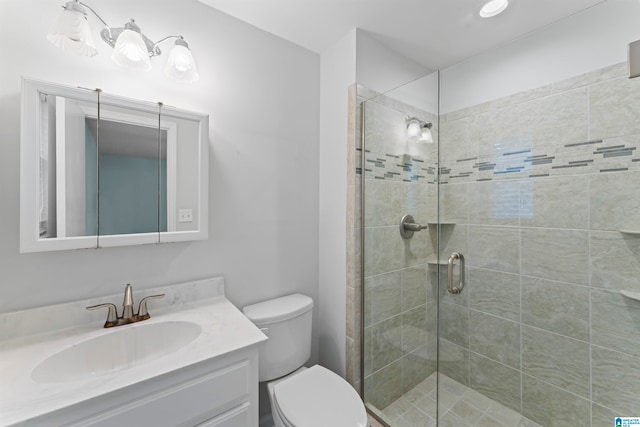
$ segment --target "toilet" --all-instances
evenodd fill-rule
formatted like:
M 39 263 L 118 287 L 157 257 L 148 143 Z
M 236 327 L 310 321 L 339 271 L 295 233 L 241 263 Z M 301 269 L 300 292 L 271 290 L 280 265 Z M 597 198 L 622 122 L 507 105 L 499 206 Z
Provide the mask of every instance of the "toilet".
M 368 427 L 367 414 L 363 403 L 358 394 L 351 385 L 338 375 L 327 369 L 318 365 L 307 368 L 303 366 L 310 356 L 313 299 L 301 294 L 294 294 L 243 307 L 243 313 L 270 339 L 259 349 L 259 382 L 266 382 L 274 421 L 276 427 Z

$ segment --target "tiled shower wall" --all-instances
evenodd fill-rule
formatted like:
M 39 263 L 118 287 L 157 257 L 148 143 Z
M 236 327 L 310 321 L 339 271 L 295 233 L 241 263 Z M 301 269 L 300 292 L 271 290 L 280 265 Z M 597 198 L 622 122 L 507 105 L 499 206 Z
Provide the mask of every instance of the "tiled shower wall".
M 365 194 L 364 219 L 365 241 L 364 263 L 365 279 L 364 347 L 365 400 L 378 408 L 383 408 L 422 381 L 436 369 L 436 299 L 427 292 L 427 260 L 435 260 L 436 239 L 435 224 L 437 216 L 436 201 L 437 159 L 437 144 L 425 144 L 407 140 L 405 118 L 411 116 L 433 123 L 432 132 L 437 142 L 437 116 L 414 108 L 385 96 L 377 96 L 359 86 L 356 101 L 368 100 L 365 105 L 365 167 L 360 164 L 361 149 L 355 149 L 355 193 L 356 199 L 363 168 L 365 176 Z M 416 233 L 412 239 L 402 239 L 399 232 L 400 218 L 409 213 L 419 222 L 432 224 L 432 229 Z M 355 116 L 356 130 L 360 129 L 360 114 Z M 356 218 L 356 230 L 362 226 Z M 358 114 L 362 107 L 358 101 Z
M 638 416 L 640 412 L 640 302 L 621 296 L 620 290 L 640 292 L 640 102 L 640 79 L 628 80 L 624 63 L 440 117 L 441 199 L 441 220 L 452 225 L 444 225 L 442 235 L 443 257 L 455 250 L 464 253 L 467 261 L 467 287 L 459 297 L 441 293 L 440 318 L 440 371 L 543 425 L 612 426 L 614 416 Z

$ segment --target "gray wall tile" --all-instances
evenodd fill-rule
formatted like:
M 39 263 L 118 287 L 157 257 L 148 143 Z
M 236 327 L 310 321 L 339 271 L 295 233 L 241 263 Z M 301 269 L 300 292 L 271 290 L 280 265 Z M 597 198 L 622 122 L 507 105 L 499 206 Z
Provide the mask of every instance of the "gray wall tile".
M 522 274 L 524 275 L 543 278 L 571 283 L 588 285 L 588 240 L 586 231 L 549 229 L 538 229 L 524 228 L 522 232 Z
M 402 317 L 399 315 L 381 322 L 371 327 L 371 363 L 372 371 L 374 372 L 395 361 L 400 359 L 403 355 L 402 350 Z
M 427 279 L 426 266 L 422 265 L 423 266 L 414 267 L 401 270 L 402 296 L 402 310 L 405 311 L 427 302 Z
M 619 290 L 623 289 L 640 292 L 640 236 L 636 236 L 617 232 L 606 232 L 592 231 L 590 243 L 591 247 L 591 286 Z M 640 188 L 640 180 L 636 183 Z
M 405 119 L 406 115 L 399 111 L 395 111 L 377 102 L 367 102 L 366 106 L 365 121 L 365 148 L 373 152 L 386 153 L 396 155 L 403 154 L 405 149 L 406 141 L 406 128 Z
M 374 324 L 399 314 L 402 312 L 401 274 L 398 270 L 394 272 L 387 273 L 371 277 L 365 278 L 365 308 L 368 309 L 368 316 L 365 316 L 365 321 L 370 321 L 366 325 Z
M 560 92 L 609 80 L 626 76 L 628 72 L 626 62 L 610 66 L 567 79 L 552 84 L 552 92 L 555 93 Z
M 402 265 L 403 244 L 397 226 L 391 226 L 389 227 L 381 227 L 365 228 L 365 260 L 364 258 L 365 275 L 370 276 L 399 269 Z
M 398 360 L 365 378 L 365 399 L 379 409 L 383 409 L 391 403 L 399 398 L 403 394 L 402 385 L 402 360 Z
M 470 308 L 498 316 L 516 321 L 520 321 L 520 276 L 515 274 L 511 274 L 488 270 L 477 269 L 469 267 L 467 271 L 467 276 L 468 288 L 466 291 L 470 297 Z
M 620 414 L 614 411 L 596 404 L 592 404 L 592 426 L 615 426 L 614 422 L 615 418 L 620 416 Z
M 587 229 L 589 225 L 588 208 L 589 195 L 588 188 L 588 176 L 572 176 L 542 178 L 522 183 L 520 196 L 525 203 L 531 203 L 531 209 L 524 212 L 520 220 L 521 225 L 527 227 L 541 227 Z
M 636 413 L 640 407 L 640 358 L 612 351 L 592 345 L 592 390 L 593 402 L 619 412 L 619 414 L 629 414 Z
M 580 286 L 523 276 L 521 280 L 522 290 L 522 322 L 526 324 L 585 341 L 589 341 L 589 288 Z
M 488 227 L 474 226 L 470 225 L 469 230 L 468 255 L 466 255 L 467 266 L 495 270 L 510 273 L 518 273 L 520 270 L 520 253 L 519 249 L 520 237 L 520 233 L 517 229 L 502 227 Z
M 435 253 L 430 240 L 430 234 L 424 230 L 417 232 L 409 239 L 404 239 L 400 236 L 399 227 L 396 225 L 396 236 L 391 238 L 401 240 L 401 265 L 404 267 L 409 267 L 421 264 L 425 264 L 429 258 L 435 258 Z
M 441 161 L 446 162 L 468 157 L 469 142 L 468 129 L 468 118 L 462 118 L 458 120 L 448 121 L 441 121 L 440 126 L 440 146 L 442 147 L 440 155 Z
M 469 349 L 472 351 L 511 367 L 518 369 L 520 368 L 520 323 L 489 315 L 474 311 L 471 311 L 470 316 Z
M 402 385 L 403 393 L 409 392 L 411 390 L 424 380 L 430 374 L 429 370 L 430 364 L 428 358 L 426 357 L 427 351 L 426 346 L 422 346 L 407 354 L 402 359 Z
M 526 135 L 529 140 L 529 146 L 537 149 L 542 147 L 563 144 L 584 142 L 588 139 L 587 126 L 587 88 L 581 88 L 564 92 L 518 105 L 516 113 L 520 122 L 522 135 Z
M 426 346 L 427 342 L 427 333 L 428 329 L 426 303 L 402 314 L 402 349 L 405 354 L 413 351 L 420 347 Z
M 640 302 L 628 299 L 616 291 L 611 291 L 592 289 L 591 293 L 592 327 L 591 337 L 592 343 L 612 350 L 640 357 Z
M 365 183 L 365 227 L 386 226 L 397 225 L 405 209 L 404 202 L 401 191 L 402 183 L 398 181 L 389 180 L 367 179 Z
M 513 369 L 474 353 L 470 353 L 470 387 L 490 398 L 516 411 L 521 411 L 521 394 L 520 371 Z
M 469 117 L 468 122 L 469 129 L 473 131 L 473 136 L 470 140 L 470 144 L 468 152 L 469 156 L 490 157 L 500 156 L 505 152 L 515 151 L 530 146 L 529 142 L 524 138 L 519 125 L 519 115 L 515 108 L 508 107 L 494 110 Z
M 630 171 L 628 172 L 595 174 L 590 176 L 590 208 L 591 228 L 596 230 L 640 229 L 640 184 L 640 171 Z
M 640 104 L 636 101 L 640 96 L 640 82 L 635 79 L 623 78 L 610 80 L 592 85 L 589 89 L 590 135 L 595 139 L 640 133 Z
M 441 303 L 439 313 L 439 325 L 441 337 L 465 348 L 468 348 L 469 342 L 469 310 L 466 308 L 455 304 L 445 303 Z
M 432 184 L 423 184 L 416 182 L 400 182 L 401 200 L 397 205 L 392 205 L 394 212 L 394 224 L 398 224 L 402 216 L 406 214 L 411 214 L 418 223 L 433 223 L 437 222 L 438 214 L 438 190 L 436 185 Z M 390 202 L 383 200 L 383 202 L 390 203 Z
M 588 343 L 580 341 L 527 326 L 522 327 L 522 372 L 586 398 L 589 398 L 589 368 L 590 360 Z
M 469 184 L 465 183 L 449 183 L 451 184 L 441 186 L 439 198 L 440 206 L 440 222 L 464 223 L 468 223 L 468 215 L 470 199 L 467 193 Z
M 466 256 L 468 252 L 468 226 L 465 224 L 456 224 L 454 225 L 442 225 L 440 228 L 440 257 L 442 261 L 446 262 L 453 251 L 459 252 Z M 434 229 L 430 230 L 430 235 L 432 244 L 438 242 L 436 235 L 432 235 L 431 233 L 436 233 L 435 226 Z
M 469 184 L 469 221 L 471 224 L 494 225 L 519 225 L 520 219 L 520 194 L 521 182 L 517 180 L 509 180 L 511 181 L 477 182 Z
M 469 360 L 470 354 L 467 348 L 459 346 L 445 339 L 440 339 L 439 344 L 439 372 L 465 385 L 469 385 Z
M 528 418 L 546 427 L 554 427 L 579 426 L 590 427 L 590 406 L 589 401 L 573 394 L 536 379 L 527 375 L 523 375 L 523 387 L 522 391 L 523 409 L 523 415 Z

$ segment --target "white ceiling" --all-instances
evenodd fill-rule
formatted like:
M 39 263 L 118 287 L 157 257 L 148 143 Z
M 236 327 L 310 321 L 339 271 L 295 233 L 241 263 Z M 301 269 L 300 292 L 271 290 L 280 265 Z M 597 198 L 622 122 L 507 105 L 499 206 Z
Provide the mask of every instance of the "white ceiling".
M 383 44 L 431 69 L 442 69 L 474 55 L 585 9 L 608 0 L 511 0 L 509 9 L 497 17 L 486 19 L 479 18 L 478 11 L 486 0 L 198 0 L 208 5 L 253 25 L 320 54 L 354 28 L 360 28 Z

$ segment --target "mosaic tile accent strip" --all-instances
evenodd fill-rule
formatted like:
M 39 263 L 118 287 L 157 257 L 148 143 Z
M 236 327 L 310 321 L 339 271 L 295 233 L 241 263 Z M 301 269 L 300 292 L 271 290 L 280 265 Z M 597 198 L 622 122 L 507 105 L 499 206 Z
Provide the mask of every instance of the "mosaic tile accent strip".
M 365 150 L 365 178 L 370 179 L 379 179 L 408 182 L 414 182 L 428 184 L 435 184 L 437 181 L 437 173 L 438 171 L 436 162 L 430 161 L 423 159 L 418 156 L 402 155 L 397 155 L 386 153 L 375 153 Z M 441 169 L 440 173 L 444 173 Z
M 459 182 L 488 181 L 495 180 L 535 178 L 564 175 L 583 174 L 640 170 L 640 154 L 637 149 L 640 145 L 640 134 L 629 137 L 604 139 L 567 144 L 557 148 L 551 147 L 534 148 L 507 152 L 498 152 L 494 155 L 482 157 L 467 157 L 458 159 L 440 167 L 441 183 L 445 184 L 452 181 Z

